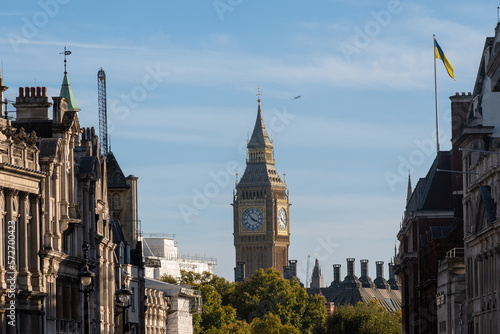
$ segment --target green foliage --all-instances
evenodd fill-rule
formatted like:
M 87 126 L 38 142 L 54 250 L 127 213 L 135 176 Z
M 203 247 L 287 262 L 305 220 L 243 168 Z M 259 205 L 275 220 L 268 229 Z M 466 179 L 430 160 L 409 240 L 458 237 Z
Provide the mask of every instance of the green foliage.
M 378 305 L 377 300 L 371 300 L 366 304 L 359 302 L 354 308 L 352 305 L 336 307 L 334 313 L 327 320 L 327 333 L 344 334 L 354 333 L 363 334 L 398 334 L 402 333 L 401 316 L 401 312 L 394 314 L 387 311 L 382 307 Z
M 297 279 L 286 280 L 281 277 L 280 273 L 271 268 L 266 270 L 261 269 L 244 282 L 231 283 L 223 278 L 207 273 L 199 274 L 181 270 L 181 277 L 177 283 L 191 285 L 199 289 L 202 296 L 202 313 L 193 316 L 194 333 L 223 334 L 283 334 L 324 334 L 328 333 L 343 334 L 402 334 L 401 312 L 394 314 L 387 311 L 374 300 L 367 304 L 359 303 L 355 306 L 337 306 L 332 316 L 326 317 L 325 298 L 319 295 L 309 296 Z M 161 280 L 171 283 L 176 283 L 174 277 L 163 275 Z
M 159 280 L 167 283 L 176 284 L 177 282 L 175 278 L 171 275 L 169 275 L 165 274 L 161 276 Z
M 245 320 L 250 323 L 255 318 L 263 318 L 264 315 L 271 314 L 278 316 L 282 325 L 290 325 L 306 333 L 310 332 L 316 326 L 322 326 L 326 320 L 325 298 L 318 296 L 309 296 L 306 291 L 300 284 L 298 280 L 286 280 L 281 277 L 280 273 L 271 268 L 266 270 L 261 269 L 244 282 L 235 284 L 234 292 L 230 299 L 231 304 L 237 309 L 238 318 Z
M 278 334 L 282 333 L 291 334 L 301 334 L 300 330 L 296 328 L 291 325 L 284 325 L 282 324 L 279 316 L 271 313 L 264 315 L 262 319 L 258 318 L 254 318 L 251 324 L 251 334 Z

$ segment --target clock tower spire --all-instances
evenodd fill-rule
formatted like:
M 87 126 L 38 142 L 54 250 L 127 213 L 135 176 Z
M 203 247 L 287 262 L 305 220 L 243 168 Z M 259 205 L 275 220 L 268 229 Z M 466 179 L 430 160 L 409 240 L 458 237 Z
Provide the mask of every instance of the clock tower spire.
M 252 135 L 247 145 L 247 155 L 245 172 L 237 184 L 233 201 L 234 229 L 234 240 L 237 268 L 235 268 L 236 280 L 252 275 L 257 269 L 273 267 L 283 274 L 283 267 L 288 265 L 288 253 L 290 229 L 289 218 L 289 207 L 288 194 L 285 183 L 279 175 L 275 167 L 273 144 L 269 137 L 265 127 L 261 109 L 261 94 L 259 89 L 258 94 L 258 108 L 256 121 Z

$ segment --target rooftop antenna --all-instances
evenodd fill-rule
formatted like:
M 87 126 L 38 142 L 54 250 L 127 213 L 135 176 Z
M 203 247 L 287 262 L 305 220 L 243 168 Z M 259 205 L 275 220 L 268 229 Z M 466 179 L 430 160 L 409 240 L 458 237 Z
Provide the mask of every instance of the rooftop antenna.
M 64 55 L 64 74 L 67 74 L 67 61 L 66 56 L 70 55 L 71 53 L 71 51 L 67 50 L 65 45 L 64 50 L 64 52 L 59 53 Z

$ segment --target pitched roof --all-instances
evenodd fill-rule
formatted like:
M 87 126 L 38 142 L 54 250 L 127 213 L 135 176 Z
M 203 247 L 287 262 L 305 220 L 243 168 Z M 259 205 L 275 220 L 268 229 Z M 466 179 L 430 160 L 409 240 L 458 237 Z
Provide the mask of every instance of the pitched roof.
M 108 189 L 119 189 L 128 188 L 131 187 L 127 184 L 125 176 L 120 167 L 113 153 L 110 150 L 106 156 L 107 170 Z
M 260 99 L 259 102 L 257 117 L 253 132 L 250 140 L 247 146 L 248 148 L 255 147 L 260 147 L 271 146 L 272 148 L 272 143 L 267 133 L 263 119 L 260 104 Z
M 445 170 L 451 170 L 451 151 L 439 151 L 425 178 L 421 178 L 418 182 L 410 198 L 406 207 L 406 211 L 409 213 L 415 212 L 421 210 L 453 210 L 453 203 L 452 178 L 450 172 L 442 171 L 438 171 L 438 169 Z
M 401 309 L 401 292 L 398 290 L 384 289 L 361 287 L 354 287 L 347 288 L 341 285 L 339 286 L 334 286 L 326 288 L 316 289 L 307 289 L 309 294 L 319 294 L 320 290 L 327 302 L 333 302 L 335 306 L 347 305 L 351 305 L 355 306 L 358 302 L 367 303 L 373 299 L 377 300 L 380 306 L 384 307 L 388 312 L 395 312 Z

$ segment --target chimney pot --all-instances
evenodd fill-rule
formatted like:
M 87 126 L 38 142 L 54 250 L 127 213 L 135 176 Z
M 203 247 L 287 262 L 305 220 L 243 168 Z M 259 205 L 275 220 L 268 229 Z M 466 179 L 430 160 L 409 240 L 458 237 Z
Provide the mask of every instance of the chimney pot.
M 341 282 L 340 278 L 341 270 L 341 265 L 339 264 L 335 264 L 333 265 L 334 271 L 334 282 L 332 283 L 339 283 Z
M 36 96 L 35 93 L 35 87 L 31 87 L 31 97 L 35 97 Z
M 377 278 L 383 278 L 383 266 L 384 262 L 382 261 L 377 261 L 376 264 Z
M 459 92 L 457 92 L 456 91 L 455 96 L 459 96 Z
M 355 273 L 354 266 L 355 259 L 353 258 L 347 258 L 347 275 L 350 276 L 354 276 Z
M 462 92 L 462 96 L 465 96 L 465 92 Z
M 39 97 L 41 96 L 41 87 L 36 87 L 36 96 Z
M 30 90 L 29 87 L 25 87 L 25 97 L 29 97 L 31 95 L 29 94 Z
M 47 89 L 47 87 L 42 87 L 42 96 L 48 96 L 46 95 Z
M 19 87 L 19 97 L 24 97 L 24 91 L 23 87 Z
M 362 259 L 361 261 L 360 259 L 361 265 L 361 276 L 364 277 L 364 276 L 368 276 L 368 260 L 366 259 Z

